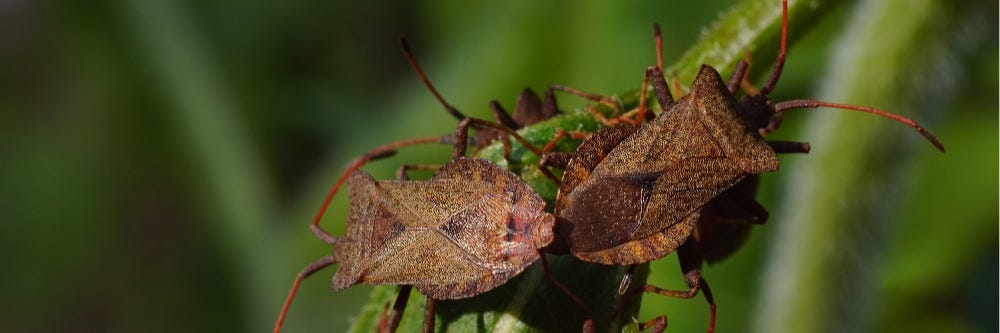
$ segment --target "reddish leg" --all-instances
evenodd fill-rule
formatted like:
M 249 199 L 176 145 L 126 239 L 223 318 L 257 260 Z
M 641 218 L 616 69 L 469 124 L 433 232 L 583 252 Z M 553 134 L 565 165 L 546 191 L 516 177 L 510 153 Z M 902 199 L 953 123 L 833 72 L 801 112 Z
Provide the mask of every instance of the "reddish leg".
M 685 277 L 685 281 L 688 286 L 688 290 L 670 290 L 664 289 L 648 284 L 644 285 L 642 288 L 638 288 L 627 294 L 612 314 L 613 317 L 617 316 L 627 303 L 634 297 L 643 292 L 655 293 L 660 295 L 678 298 L 693 298 L 701 291 L 708 302 L 710 306 L 710 320 L 708 331 L 710 333 L 714 332 L 716 313 L 716 306 L 711 292 L 707 282 L 700 274 L 700 268 L 702 259 L 699 253 L 697 241 L 691 236 L 677 251 L 682 271 Z M 626 274 L 627 279 L 630 274 Z
M 333 255 L 328 255 L 310 264 L 299 273 L 294 281 L 290 291 L 276 321 L 273 331 L 275 333 L 279 333 L 281 329 L 284 319 L 288 311 L 296 293 L 302 281 L 316 272 L 333 264 L 337 263 L 337 261 Z
M 593 318 L 591 310 L 582 299 L 577 296 L 555 278 L 555 277 L 551 272 L 544 252 L 539 251 L 540 259 L 543 265 L 544 273 L 547 280 L 548 280 L 576 303 L 584 313 L 585 319 L 581 330 L 586 333 L 592 333 L 594 330 Z
M 423 331 L 425 333 L 433 333 L 435 326 L 435 305 L 436 301 L 432 298 L 428 297 L 425 304 L 424 314 Z
M 515 131 L 502 125 L 474 118 L 466 118 L 456 127 L 455 140 L 452 157 L 455 159 L 465 156 L 467 150 L 468 130 L 470 126 L 480 130 L 487 129 L 497 130 L 505 133 L 515 138 L 518 142 L 538 156 L 542 156 L 541 150 L 533 145 Z
M 566 93 L 578 96 L 585 99 L 603 104 L 613 109 L 616 116 L 622 113 L 622 108 L 619 101 L 613 98 L 604 96 L 599 94 L 592 93 L 577 89 L 560 85 L 550 85 L 547 89 L 546 93 L 547 97 L 551 92 L 557 90 Z
M 619 117 L 615 120 L 631 124 L 637 124 L 641 123 L 647 119 L 652 119 L 655 117 L 648 109 L 646 105 L 647 93 L 650 78 L 656 70 L 656 66 L 649 66 L 646 70 L 643 76 L 643 82 L 640 91 L 639 104 L 638 108 Z M 668 90 L 667 94 L 670 94 Z M 634 119 L 630 118 L 634 116 Z M 661 106 L 661 108 L 666 109 Z
M 681 270 L 684 274 L 684 281 L 688 286 L 688 290 L 684 291 L 676 290 L 667 290 L 648 284 L 643 288 L 647 292 L 654 293 L 666 296 L 681 298 L 691 298 L 697 295 L 700 290 L 709 304 L 709 315 L 708 333 L 715 332 L 715 297 L 712 296 L 712 291 L 708 286 L 708 282 L 701 275 L 701 264 L 703 260 L 699 251 L 698 243 L 693 237 L 689 237 L 680 248 L 677 249 L 677 256 L 680 260 Z
M 384 315 L 380 323 L 380 332 L 387 332 L 391 333 L 396 331 L 406 307 L 411 292 L 412 286 L 408 285 L 402 285 L 400 289 L 391 311 Z
M 589 136 L 589 133 L 581 132 L 568 132 L 562 129 L 557 129 L 556 133 L 553 137 L 542 149 L 542 155 L 537 164 L 537 168 L 556 185 L 560 184 L 561 180 L 552 173 L 549 167 L 554 167 L 558 169 L 565 169 L 575 153 L 563 152 L 552 152 L 558 142 L 567 136 L 574 139 L 583 140 Z

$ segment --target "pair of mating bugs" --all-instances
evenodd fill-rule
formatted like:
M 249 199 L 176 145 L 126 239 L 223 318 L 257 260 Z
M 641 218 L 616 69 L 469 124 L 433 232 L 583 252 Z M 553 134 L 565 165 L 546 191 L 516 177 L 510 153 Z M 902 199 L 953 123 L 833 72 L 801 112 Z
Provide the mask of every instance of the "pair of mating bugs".
M 702 291 L 712 308 L 709 332 L 714 329 L 715 305 L 700 268 L 704 260 L 715 261 L 726 257 L 741 244 L 725 237 L 743 232 L 767 219 L 767 211 L 753 198 L 758 174 L 778 170 L 777 153 L 808 152 L 807 143 L 767 141 L 763 136 L 777 128 L 782 111 L 804 108 L 828 107 L 874 113 L 910 125 L 943 152 L 941 143 L 912 120 L 872 108 L 809 100 L 797 100 L 774 103 L 767 97 L 776 85 L 786 57 L 787 2 L 783 1 L 781 47 L 776 64 L 764 86 L 755 94 L 734 98 L 750 65 L 742 60 L 726 82 L 715 69 L 703 65 L 687 95 L 675 100 L 663 74 L 660 32 L 655 28 L 658 65 L 647 68 L 637 109 L 623 113 L 620 104 L 610 99 L 558 86 L 548 88 L 543 103 L 535 94 L 523 93 L 512 118 L 495 103 L 491 103 L 497 122 L 467 118 L 440 96 L 417 64 L 403 39 L 404 53 L 432 93 L 451 114 L 461 120 L 453 136 L 400 141 L 379 147 L 352 162 L 334 185 L 311 227 L 316 236 L 333 247 L 333 253 L 309 265 L 297 276 L 274 329 L 278 332 L 301 280 L 330 265 L 340 264 L 332 282 L 335 292 L 357 284 L 403 285 L 395 303 L 383 319 L 382 330 L 395 331 L 413 286 L 428 297 L 424 318 L 424 332 L 434 330 L 434 301 L 472 297 L 502 285 L 536 261 L 542 261 L 549 281 L 576 302 L 584 314 L 583 331 L 593 331 L 593 320 L 586 302 L 550 275 L 544 253 L 568 254 L 587 262 L 634 267 L 677 251 L 688 291 L 665 290 L 648 284 L 632 289 L 628 273 L 619 287 L 620 294 L 648 292 L 690 299 Z M 561 130 L 544 148 L 537 148 L 514 130 L 558 114 L 553 91 L 560 90 L 613 106 L 617 113 L 610 120 L 591 107 L 595 116 L 609 126 L 589 135 L 573 135 L 585 139 L 574 152 L 552 152 L 553 144 L 569 133 Z M 518 176 L 492 162 L 466 157 L 469 127 L 479 130 L 476 145 L 500 138 L 509 151 L 508 138 L 513 138 L 540 158 L 539 169 L 560 186 L 551 214 L 545 211 L 545 201 Z M 391 155 L 404 146 L 436 142 L 454 144 L 452 160 L 440 167 L 429 181 L 408 181 L 406 171 L 426 166 L 402 166 L 395 180 L 378 181 L 358 170 L 364 163 Z M 345 181 L 349 184 L 350 205 L 345 235 L 335 238 L 318 225 L 329 202 Z M 657 116 L 647 107 L 645 94 L 650 82 L 661 110 Z M 662 315 L 643 325 L 661 331 L 667 323 Z M 549 168 L 565 170 L 559 178 Z

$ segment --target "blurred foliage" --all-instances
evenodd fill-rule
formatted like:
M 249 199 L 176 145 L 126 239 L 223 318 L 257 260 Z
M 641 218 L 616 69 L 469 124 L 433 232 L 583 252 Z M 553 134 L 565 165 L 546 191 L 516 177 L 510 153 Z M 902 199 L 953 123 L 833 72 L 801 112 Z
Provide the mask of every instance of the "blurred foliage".
M 407 65 L 396 44 L 400 33 L 408 34 L 422 65 L 449 101 L 471 115 L 488 117 L 487 101 L 496 98 L 509 108 L 520 89 L 557 83 L 604 94 L 637 88 L 645 66 L 654 62 L 649 27 L 652 21 L 663 25 L 666 59 L 676 59 L 732 1 L 610 2 L 369 2 L 175 1 L 11 1 L 0 4 L 0 159 L 0 247 L 8 268 L 0 278 L 0 330 L 16 332 L 103 331 L 268 331 L 297 270 L 329 251 L 305 227 L 343 163 L 367 149 L 395 139 L 450 133 L 455 123 L 426 92 Z M 921 9 L 917 32 L 901 48 L 874 55 L 882 60 L 833 61 L 853 27 L 868 13 L 851 0 L 833 7 L 806 31 L 791 29 L 798 36 L 774 98 L 778 100 L 815 96 L 831 75 L 848 69 L 877 74 L 879 62 L 906 64 L 879 86 L 898 86 L 876 106 L 915 117 L 944 140 L 950 151 L 942 156 L 904 128 L 887 123 L 876 141 L 839 141 L 854 135 L 854 125 L 886 122 L 861 115 L 828 132 L 813 133 L 825 110 L 790 114 L 777 137 L 815 142 L 812 155 L 783 157 L 782 171 L 765 177 L 761 200 L 772 209 L 772 221 L 754 231 L 748 245 L 731 259 L 704 270 L 719 303 L 719 332 L 743 331 L 787 305 L 765 296 L 781 272 L 782 227 L 814 221 L 790 217 L 795 210 L 819 206 L 861 211 L 844 220 L 859 247 L 811 241 L 824 255 L 810 260 L 860 274 L 860 284 L 823 285 L 834 296 L 859 296 L 852 305 L 841 299 L 813 299 L 794 305 L 849 324 L 820 320 L 821 330 L 996 332 L 998 267 L 997 2 L 981 1 L 945 2 Z M 344 331 L 371 289 L 360 286 L 332 295 L 327 271 L 304 283 L 285 327 L 290 331 Z M 875 161 L 833 160 L 844 164 L 859 163 L 864 180 L 889 179 L 884 183 L 853 189 L 804 207 L 783 205 L 803 187 L 842 180 L 804 181 L 835 175 L 796 172 L 834 144 L 875 150 Z M 703 301 L 646 297 L 640 319 L 667 312 L 671 331 L 701 331 L 708 319 Z M 365 168 L 379 178 L 389 178 L 399 163 L 435 163 L 448 159 L 448 147 L 423 147 Z M 653 264 L 650 281 L 667 288 L 684 286 L 672 255 Z M 896 4 L 882 29 L 891 32 L 914 13 L 908 4 Z M 347 200 L 338 197 L 323 225 L 339 233 Z M 755 73 L 766 73 L 773 46 L 753 50 Z M 564 96 L 560 104 L 569 109 L 584 103 Z

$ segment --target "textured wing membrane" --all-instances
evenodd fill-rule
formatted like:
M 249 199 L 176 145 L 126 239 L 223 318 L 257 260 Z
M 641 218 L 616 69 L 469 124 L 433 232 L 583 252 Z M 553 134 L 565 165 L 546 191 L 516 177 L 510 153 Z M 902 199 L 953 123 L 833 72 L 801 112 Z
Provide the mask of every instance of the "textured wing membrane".
M 389 180 L 377 182 L 382 189 L 381 194 L 384 200 L 395 205 L 392 209 L 399 211 L 399 217 L 406 226 L 433 228 L 461 210 L 477 201 L 482 200 L 489 195 L 489 189 L 478 181 L 468 181 L 456 179 L 442 179 L 430 181 L 401 181 Z
M 656 183 L 654 192 L 651 197 L 642 218 L 644 222 L 635 230 L 629 239 L 640 239 L 656 233 L 668 226 L 696 212 L 700 211 L 702 207 L 716 196 L 735 184 L 744 174 L 722 159 L 698 159 L 688 159 L 676 167 L 676 172 L 663 174 Z
M 428 284 L 418 284 L 414 287 L 425 295 L 431 298 L 440 300 L 459 299 L 474 296 L 502 285 L 525 269 L 527 265 L 514 270 L 497 271 L 470 279 L 466 281 L 454 283 Z
M 574 192 L 576 188 L 590 178 L 593 171 L 615 147 L 632 135 L 640 128 L 636 125 L 623 123 L 597 131 L 579 146 L 574 154 L 575 156 L 570 162 L 564 172 L 557 196 L 554 212 L 558 216 L 562 216 L 561 210 L 567 208 L 571 202 L 569 195 Z
M 645 263 L 661 258 L 675 251 L 691 233 L 699 214 L 694 213 L 681 221 L 670 226 L 660 232 L 639 240 L 627 241 L 606 249 L 588 252 L 574 252 L 574 256 L 586 261 L 609 265 L 627 265 Z
M 602 178 L 596 181 L 586 183 L 570 193 L 569 198 L 571 202 L 584 204 L 573 204 L 561 213 L 566 221 L 574 221 L 570 241 L 574 252 L 584 252 L 605 249 L 629 240 L 631 236 L 642 224 L 642 219 L 646 205 L 653 193 L 653 187 L 656 181 L 656 173 L 631 177 Z

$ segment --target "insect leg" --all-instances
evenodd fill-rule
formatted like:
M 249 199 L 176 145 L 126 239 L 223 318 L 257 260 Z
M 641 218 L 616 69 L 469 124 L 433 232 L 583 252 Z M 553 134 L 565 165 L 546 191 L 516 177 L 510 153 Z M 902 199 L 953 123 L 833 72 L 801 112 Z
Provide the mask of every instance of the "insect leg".
M 655 116 L 649 112 L 646 105 L 649 80 L 655 66 L 649 66 L 645 72 L 643 77 L 643 81 L 640 89 L 639 106 L 635 109 L 617 117 L 617 120 L 632 124 L 638 124 L 648 119 L 652 120 Z M 630 118 L 634 116 L 634 119 Z
M 565 169 L 572 158 L 574 154 L 566 152 L 552 152 L 558 142 L 568 136 L 575 139 L 582 139 L 586 138 L 586 133 L 574 132 L 568 132 L 562 129 L 557 129 L 556 133 L 553 137 L 542 149 L 542 155 L 537 164 L 537 167 L 541 173 L 551 180 L 554 184 L 559 185 L 562 181 L 553 174 L 549 167 L 554 167 L 560 169 Z
M 593 322 L 593 317 L 590 309 L 585 302 L 573 293 L 555 278 L 550 269 L 544 252 L 539 251 L 540 259 L 543 265 L 544 273 L 545 278 L 548 280 L 576 303 L 583 310 L 585 318 L 583 325 L 582 331 L 589 333 L 594 331 Z
M 598 94 L 588 92 L 574 88 L 560 85 L 550 85 L 547 89 L 547 95 L 549 91 L 559 91 L 577 96 L 591 101 L 600 103 L 612 108 L 618 113 L 620 113 L 621 109 L 620 103 L 616 99 Z
M 418 171 L 435 171 L 441 168 L 441 165 L 434 165 L 422 164 L 418 165 L 414 164 L 404 164 L 399 167 L 396 172 L 396 178 L 399 180 L 408 180 L 410 179 L 407 172 L 415 170 Z
M 573 88 L 560 85 L 550 85 L 545 92 L 547 100 L 545 104 L 549 104 L 548 100 L 548 96 L 552 95 L 552 107 L 554 107 L 554 96 L 553 92 L 557 90 L 566 93 L 578 96 L 584 99 L 603 104 L 609 107 L 614 111 L 614 115 L 617 116 L 622 113 L 622 107 L 620 101 L 614 98 L 588 92 Z M 607 118 L 592 105 L 588 107 L 588 111 L 592 113 L 598 121 L 610 126 L 614 123 L 614 120 Z
M 436 301 L 432 298 L 428 297 L 425 305 L 425 309 L 423 327 L 423 333 L 433 333 L 435 324 L 435 303 Z
M 710 306 L 710 321 L 708 331 L 710 333 L 714 332 L 716 313 L 716 306 L 708 288 L 707 281 L 697 275 L 693 284 L 689 282 L 689 289 L 687 292 L 670 290 L 666 290 L 650 285 L 645 285 L 645 291 L 671 297 L 684 298 L 690 298 L 695 296 L 699 290 L 704 290 L 705 297 L 708 299 Z M 699 274 L 696 271 L 695 274 Z
M 549 167 L 554 167 L 560 169 L 565 169 L 572 158 L 574 154 L 566 152 L 549 152 L 542 155 L 537 165 L 538 169 L 557 186 L 561 183 L 561 180 L 553 174 Z
M 478 130 L 489 129 L 497 130 L 505 133 L 513 137 L 524 146 L 538 156 L 542 156 L 542 151 L 533 145 L 514 130 L 499 124 L 475 118 L 469 118 L 462 120 L 456 128 L 455 139 L 455 143 L 452 156 L 455 159 L 465 156 L 468 143 L 468 128 L 471 126 Z
M 623 277 L 622 281 L 619 287 L 619 293 L 623 296 L 620 301 L 611 314 L 611 318 L 617 318 L 627 305 L 631 303 L 633 298 L 640 295 L 645 291 L 644 287 L 629 289 L 632 276 L 635 272 L 637 265 L 630 265 L 627 271 Z M 665 314 L 655 317 L 648 321 L 639 324 L 639 330 L 643 330 L 650 329 L 651 332 L 655 332 L 662 333 L 665 329 L 667 325 L 667 317 Z
M 783 121 L 784 115 L 783 113 L 776 113 L 769 118 L 767 124 L 763 127 L 759 128 L 758 131 L 761 135 L 765 137 L 779 128 Z
M 702 261 L 697 242 L 693 237 L 689 237 L 685 242 L 677 251 L 682 271 L 685 277 L 685 281 L 688 286 L 688 290 L 684 291 L 672 290 L 667 290 L 648 284 L 644 286 L 644 291 L 671 297 L 684 298 L 691 298 L 697 295 L 701 291 L 706 299 L 710 306 L 710 321 L 708 331 L 710 333 L 714 332 L 716 312 L 716 306 L 714 299 L 706 281 L 700 274 L 700 268 Z
M 491 100 L 489 103 L 490 108 L 496 122 L 510 128 L 516 129 L 520 127 L 517 123 L 507 112 L 499 103 L 497 100 Z
M 292 287 L 280 312 L 275 324 L 273 332 L 275 333 L 279 333 L 285 317 L 288 311 L 296 293 L 302 281 L 303 280 L 316 272 L 337 262 L 336 258 L 332 255 L 328 255 L 310 264 L 299 273 L 293 283 Z
M 397 329 L 401 318 L 404 312 L 412 289 L 412 285 L 402 285 L 393 306 L 391 311 L 384 316 L 380 324 L 380 332 L 395 332 Z

